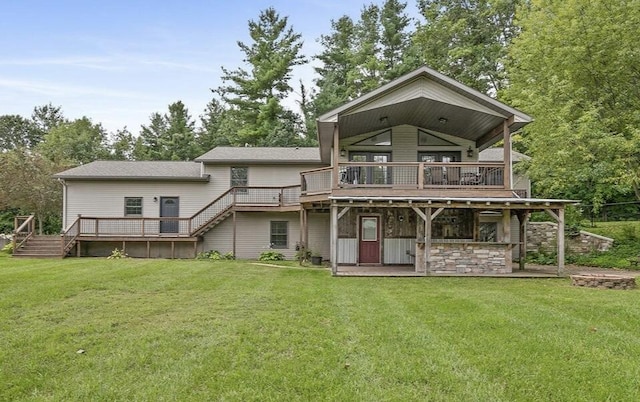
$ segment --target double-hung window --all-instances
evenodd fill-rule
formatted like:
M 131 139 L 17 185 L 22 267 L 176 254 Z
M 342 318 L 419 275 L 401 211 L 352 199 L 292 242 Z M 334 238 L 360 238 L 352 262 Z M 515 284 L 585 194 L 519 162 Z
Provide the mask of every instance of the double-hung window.
M 138 217 L 142 216 L 142 203 L 143 197 L 124 197 L 124 215 L 127 216 L 138 216 Z
M 284 249 L 288 248 L 288 221 L 270 221 L 270 239 L 271 247 L 277 249 Z

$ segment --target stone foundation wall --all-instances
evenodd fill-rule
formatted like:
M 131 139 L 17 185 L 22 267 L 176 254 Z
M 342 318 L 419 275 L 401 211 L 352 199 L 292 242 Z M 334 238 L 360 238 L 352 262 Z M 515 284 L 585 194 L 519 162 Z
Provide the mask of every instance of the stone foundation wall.
M 511 256 L 511 251 L 509 246 L 502 244 L 480 243 L 437 243 L 431 245 L 431 261 L 430 268 L 432 273 L 486 274 L 508 273 L 512 272 Z
M 529 222 L 527 225 L 527 252 L 554 253 L 557 251 L 557 224 L 552 222 Z M 596 251 L 607 251 L 613 244 L 613 239 L 584 231 L 580 231 L 577 237 L 572 237 L 565 235 L 565 242 L 567 251 L 574 254 L 584 254 Z

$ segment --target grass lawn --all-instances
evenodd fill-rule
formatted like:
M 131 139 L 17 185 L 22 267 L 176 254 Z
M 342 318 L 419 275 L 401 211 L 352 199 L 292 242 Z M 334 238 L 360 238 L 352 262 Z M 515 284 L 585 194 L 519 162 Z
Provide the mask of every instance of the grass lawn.
M 58 401 L 63 400 L 190 400 L 322 400 L 343 401 L 416 400 L 453 401 L 640 400 L 640 291 L 614 291 L 571 287 L 568 279 L 412 278 L 332 278 L 326 269 L 258 266 L 239 261 L 108 260 L 104 259 L 20 260 L 0 256 L 0 400 Z

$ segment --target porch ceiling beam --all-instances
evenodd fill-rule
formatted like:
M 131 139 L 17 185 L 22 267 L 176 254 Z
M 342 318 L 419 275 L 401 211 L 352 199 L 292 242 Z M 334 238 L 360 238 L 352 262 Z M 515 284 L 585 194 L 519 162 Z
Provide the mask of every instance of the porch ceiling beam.
M 490 131 L 481 137 L 476 141 L 476 148 L 480 148 L 487 143 L 493 138 L 497 136 L 502 136 L 504 132 L 504 127 L 505 121 L 508 128 L 514 123 L 514 115 L 512 115 L 506 119 Z

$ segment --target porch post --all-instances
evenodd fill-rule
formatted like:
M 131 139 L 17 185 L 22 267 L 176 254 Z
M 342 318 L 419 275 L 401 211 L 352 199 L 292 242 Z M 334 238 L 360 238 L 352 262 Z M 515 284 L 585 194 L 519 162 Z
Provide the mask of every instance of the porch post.
M 509 120 L 505 119 L 503 123 L 503 140 L 504 144 L 503 148 L 504 158 L 504 171 L 503 178 L 504 188 L 510 190 L 512 186 L 511 183 L 511 146 L 511 139 L 509 125 Z
M 519 270 L 524 270 L 526 261 L 527 251 L 527 234 L 526 229 L 527 223 L 529 216 L 529 211 L 525 210 L 520 212 L 518 216 L 519 222 Z
M 233 230 L 232 237 L 233 235 L 232 244 L 232 248 L 233 256 L 237 258 L 236 248 L 237 236 L 237 229 L 236 214 L 235 207 L 232 213 Z
M 339 178 L 339 163 L 340 159 L 339 138 L 339 132 L 338 123 L 335 123 L 334 127 L 333 138 L 333 159 L 332 182 L 332 188 L 338 188 Z
M 331 260 L 332 274 L 335 275 L 337 274 L 338 264 L 338 208 L 334 201 L 331 206 L 331 222 L 330 233 L 331 242 L 330 240 L 331 256 Z
M 511 210 L 507 209 L 503 209 L 502 212 L 503 239 L 505 245 L 506 252 L 505 255 L 505 266 L 506 272 L 512 272 L 512 256 L 511 233 Z
M 431 237 L 432 227 L 432 220 L 431 207 L 427 207 L 425 210 L 425 244 L 424 256 L 425 262 L 425 275 L 431 275 L 430 256 L 430 252 L 432 241 Z
M 558 268 L 557 275 L 561 277 L 564 273 L 565 257 L 565 238 L 564 234 L 565 232 L 564 228 L 565 224 L 564 211 L 564 207 L 560 207 L 558 210 L 557 241 L 557 262 Z

